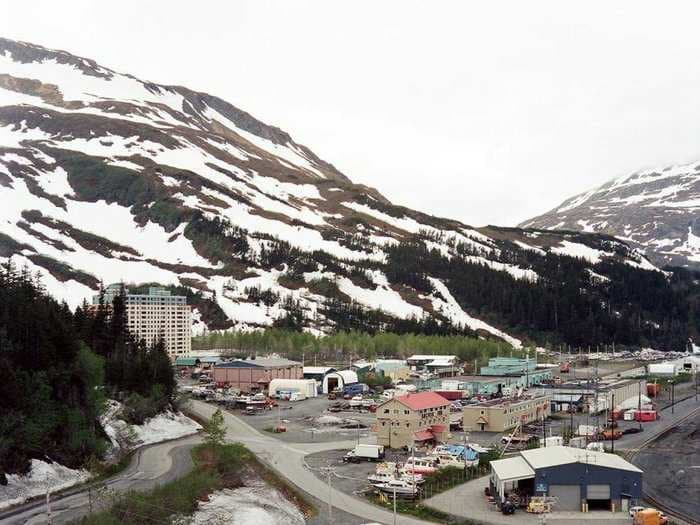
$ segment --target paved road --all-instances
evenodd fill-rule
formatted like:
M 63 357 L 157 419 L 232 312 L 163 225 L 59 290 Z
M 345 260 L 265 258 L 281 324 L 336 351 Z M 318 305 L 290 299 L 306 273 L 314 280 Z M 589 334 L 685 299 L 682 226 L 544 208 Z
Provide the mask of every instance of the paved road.
M 190 453 L 193 446 L 202 440 L 198 435 L 161 443 L 141 448 L 135 453 L 129 466 L 121 473 L 103 483 L 108 489 L 120 492 L 131 490 L 143 491 L 174 480 L 183 476 L 190 471 L 193 465 Z M 97 489 L 90 491 L 84 486 L 79 486 L 52 497 L 52 512 L 54 524 L 68 523 L 89 513 L 91 492 L 95 502 Z M 31 502 L 0 513 L 0 525 L 17 525 L 22 524 L 31 525 L 47 523 L 45 500 Z
M 319 443 L 285 443 L 269 435 L 264 435 L 234 415 L 224 411 L 224 420 L 228 429 L 227 440 L 233 442 L 241 442 L 282 476 L 298 488 L 327 505 L 329 498 L 333 506 L 349 514 L 371 522 L 393 524 L 393 514 L 361 499 L 344 493 L 333 488 L 329 491 L 328 486 L 303 464 L 306 455 L 327 450 L 342 448 L 353 448 L 355 441 L 346 441 Z M 200 401 L 192 401 L 190 410 L 203 418 L 209 418 L 217 408 Z M 401 525 L 434 525 L 434 523 L 399 515 L 396 524 Z M 318 510 L 322 513 L 328 512 L 324 507 Z

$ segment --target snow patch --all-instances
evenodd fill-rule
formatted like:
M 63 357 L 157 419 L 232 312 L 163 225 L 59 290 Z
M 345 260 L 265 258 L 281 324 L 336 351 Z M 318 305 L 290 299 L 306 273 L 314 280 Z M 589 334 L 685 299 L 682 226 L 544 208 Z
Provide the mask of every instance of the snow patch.
M 27 475 L 7 475 L 8 485 L 4 486 L 0 485 L 0 509 L 4 509 L 24 502 L 32 498 L 46 494 L 47 489 L 53 492 L 67 488 L 86 481 L 91 477 L 87 470 L 74 470 L 54 462 L 50 463 L 36 459 L 32 459 L 30 469 Z

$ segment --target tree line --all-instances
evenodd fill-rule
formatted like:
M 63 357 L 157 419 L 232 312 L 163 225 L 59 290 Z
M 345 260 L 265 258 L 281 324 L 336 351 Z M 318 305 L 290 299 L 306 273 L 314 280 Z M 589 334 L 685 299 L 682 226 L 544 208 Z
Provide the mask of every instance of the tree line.
M 172 399 L 175 389 L 173 372 L 162 341 L 149 347 L 129 334 L 123 296 L 116 297 L 112 305 L 106 305 L 102 299 L 94 309 L 85 304 L 72 313 L 65 302 L 60 303 L 46 293 L 39 276 L 8 263 L 0 267 L 0 369 L 3 373 L 0 390 L 0 484 L 5 478 L 4 473 L 26 472 L 33 458 L 42 459 L 47 458 L 73 468 L 83 466 L 92 459 L 99 459 L 105 450 L 106 438 L 98 421 L 106 397 L 117 396 L 123 400 L 137 402 L 148 399 L 149 411 L 155 406 L 157 411 Z

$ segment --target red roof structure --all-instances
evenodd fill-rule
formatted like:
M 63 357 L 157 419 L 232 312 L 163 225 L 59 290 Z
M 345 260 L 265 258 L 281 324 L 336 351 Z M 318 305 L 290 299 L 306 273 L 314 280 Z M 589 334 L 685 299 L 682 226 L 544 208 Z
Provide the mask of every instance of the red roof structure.
M 425 392 L 413 393 L 393 398 L 397 401 L 403 404 L 413 410 L 421 410 L 440 407 L 449 406 L 450 404 L 448 400 L 436 393 L 431 391 Z
M 414 432 L 414 441 L 420 442 L 434 439 L 435 437 L 431 431 L 429 430 L 421 430 Z

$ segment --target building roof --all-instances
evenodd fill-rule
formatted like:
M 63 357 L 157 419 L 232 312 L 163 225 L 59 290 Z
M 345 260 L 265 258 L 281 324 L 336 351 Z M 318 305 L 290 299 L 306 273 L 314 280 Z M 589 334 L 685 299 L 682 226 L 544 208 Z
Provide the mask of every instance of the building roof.
M 351 370 L 342 370 L 338 371 L 334 371 L 327 375 L 336 374 L 343 379 L 344 384 L 349 384 L 358 383 L 358 377 L 356 372 Z
M 199 358 L 193 357 L 177 357 L 175 361 L 175 366 L 194 366 L 199 362 L 200 362 Z
M 458 356 L 452 355 L 423 355 L 418 354 L 407 357 L 407 361 L 413 360 L 422 361 L 430 361 L 439 359 L 444 360 L 456 360 Z
M 421 410 L 425 409 L 445 406 L 449 406 L 450 402 L 435 392 L 429 391 L 424 392 L 412 393 L 392 398 L 413 410 Z
M 326 374 L 335 371 L 335 369 L 331 367 L 317 366 L 303 366 L 303 374 Z
M 431 430 L 426 429 L 424 430 L 419 430 L 415 432 L 414 433 L 414 441 L 425 441 L 433 439 L 435 437 L 431 431 Z
M 492 461 L 490 463 L 491 468 L 501 482 L 510 481 L 516 481 L 522 479 L 534 478 L 535 474 L 534 470 L 522 456 L 518 456 L 509 458 Z
M 252 359 L 240 360 L 242 359 L 217 364 L 216 367 L 223 368 L 281 368 L 301 365 L 301 363 L 281 358 L 259 358 L 257 359 Z
M 529 465 L 534 469 L 538 469 L 574 463 L 585 463 L 596 466 L 642 473 L 642 471 L 634 465 L 615 454 L 563 446 L 554 446 L 522 451 L 520 454 Z

